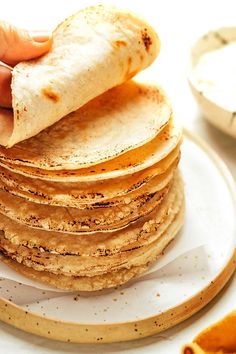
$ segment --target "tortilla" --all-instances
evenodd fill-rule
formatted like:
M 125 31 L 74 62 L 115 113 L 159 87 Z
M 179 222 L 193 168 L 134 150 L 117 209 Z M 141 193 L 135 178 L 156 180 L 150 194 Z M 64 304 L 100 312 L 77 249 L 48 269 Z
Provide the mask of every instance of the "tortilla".
M 6 110 L 2 109 L 0 113 L 1 124 L 5 129 L 0 138 L 0 144 L 9 147 L 23 140 L 30 138 L 59 120 L 63 117 L 81 107 L 94 98 L 112 88 L 123 83 L 151 64 L 158 54 L 160 45 L 157 35 L 147 22 L 126 11 L 117 9 L 111 6 L 94 6 L 78 12 L 61 23 L 53 33 L 53 44 L 50 52 L 38 59 L 20 63 L 15 66 L 12 73 L 12 84 L 13 116 Z
M 98 208 L 86 209 L 71 208 L 43 205 L 30 202 L 19 197 L 14 196 L 0 189 L 0 211 L 5 215 L 12 219 L 29 226 L 32 227 L 61 232 L 78 233 L 83 232 L 106 231 L 122 228 L 141 217 L 151 212 L 162 200 L 169 189 L 169 184 L 162 190 L 158 192 L 142 194 L 137 196 L 132 200 L 131 197 L 129 204 L 125 202 L 112 206 L 113 205 Z
M 72 276 L 92 276 L 118 270 L 124 268 L 129 268 L 135 266 L 145 265 L 147 262 L 151 262 L 156 259 L 156 255 L 161 253 L 162 251 L 176 234 L 182 225 L 183 221 L 183 213 L 184 209 L 182 203 L 175 213 L 164 220 L 159 226 L 155 234 L 155 240 L 147 245 L 140 244 L 127 250 L 123 250 L 119 253 L 113 255 L 93 257 L 73 255 L 68 254 L 64 255 L 56 254 L 48 252 L 42 252 L 38 249 L 21 246 L 20 247 L 12 244 L 3 237 L 0 237 L 0 248 L 5 255 L 27 266 L 39 271 L 46 271 L 54 273 L 54 274 Z
M 51 252 L 55 254 L 71 254 L 85 256 L 90 256 L 109 255 L 141 245 L 148 244 L 155 240 L 154 234 L 161 223 L 171 214 L 176 214 L 179 209 L 183 199 L 183 185 L 178 172 L 169 191 L 165 197 L 160 205 L 159 205 L 150 213 L 123 229 L 111 232 L 98 232 L 89 234 L 85 233 L 75 235 L 67 233 L 61 233 L 50 231 L 50 234 L 45 230 L 28 227 L 0 214 L 0 229 L 4 231 L 4 237 L 17 246 L 26 246 L 29 248 L 37 248 L 44 252 Z
M 46 271 L 38 271 L 30 267 L 28 267 L 17 262 L 8 257 L 1 257 L 3 262 L 7 264 L 18 272 L 32 279 L 55 286 L 62 289 L 69 290 L 93 291 L 120 285 L 126 282 L 136 276 L 145 272 L 150 265 L 159 257 L 165 248 L 173 239 L 181 228 L 183 221 L 183 213 L 180 213 L 176 220 L 172 223 L 170 228 L 167 230 L 153 247 L 149 247 L 146 254 L 142 257 L 141 265 L 130 265 L 124 264 L 123 267 L 114 268 L 110 271 L 96 275 L 87 276 L 56 274 Z M 132 258 L 132 263 L 136 264 L 135 258 Z M 67 269 L 71 269 L 70 265 Z
M 148 269 L 148 265 L 137 267 L 133 267 L 129 269 L 122 269 L 121 271 L 113 272 L 105 274 L 92 277 L 75 277 L 71 276 L 57 275 L 47 272 L 42 271 L 40 272 L 33 269 L 25 266 L 5 256 L 0 254 L 0 260 L 17 272 L 27 277 L 32 279 L 61 289 L 73 291 L 95 291 L 100 290 L 105 288 L 109 288 L 121 285 L 127 282 L 131 279 L 143 273 Z
M 171 222 L 170 215 L 175 215 L 179 210 L 183 200 L 183 184 L 178 172 L 169 191 L 165 197 L 160 205 L 159 205 L 150 213 L 123 229 L 111 232 L 98 232 L 89 234 L 85 233 L 76 235 L 51 231 L 50 232 L 40 229 L 30 228 L 1 214 L 0 215 L 0 229 L 4 231 L 4 237 L 16 246 L 25 246 L 29 248 L 34 248 L 38 249 L 42 252 L 50 252 L 54 254 L 88 256 L 105 256 L 114 254 L 137 247 L 141 245 L 147 245 L 156 240 L 156 232 L 160 225 L 166 222 L 167 217 Z
M 29 201 L 36 203 L 49 205 L 70 207 L 83 209 L 92 207 L 94 208 L 103 206 L 116 205 L 120 203 L 129 203 L 130 198 L 134 199 L 134 196 L 142 194 L 155 192 L 164 188 L 170 181 L 177 166 L 179 160 L 178 151 L 175 151 L 168 161 L 164 161 L 150 171 L 140 174 L 137 176 L 132 175 L 126 179 L 122 178 L 109 180 L 89 183 L 78 183 L 74 182 L 70 183 L 63 183 L 45 181 L 38 179 L 32 179 L 12 172 L 0 167 L 0 188 L 14 195 L 24 198 Z M 167 164 L 173 160 L 172 164 L 165 170 Z M 163 172 L 158 175 L 157 172 Z
M 171 108 L 167 98 L 160 88 L 151 85 L 138 83 L 131 81 L 112 89 L 91 101 L 76 111 L 71 113 L 56 123 L 30 139 L 19 143 L 10 149 L 0 148 L 0 159 L 14 164 L 52 170 L 71 169 L 76 169 L 90 166 L 115 157 L 139 146 L 143 145 L 154 138 L 169 121 L 171 114 Z
M 182 130 L 176 122 L 174 122 L 172 117 L 167 125 L 156 137 L 148 143 L 140 147 L 127 152 L 116 158 L 100 164 L 87 168 L 83 168 L 76 170 L 61 170 L 55 171 L 14 164 L 12 164 L 5 160 L 0 162 L 3 167 L 12 171 L 32 178 L 36 178 L 61 182 L 88 182 L 97 181 L 123 177 L 142 171 L 156 164 L 166 157 L 180 144 L 182 136 Z M 9 151 L 5 149 L 4 151 Z

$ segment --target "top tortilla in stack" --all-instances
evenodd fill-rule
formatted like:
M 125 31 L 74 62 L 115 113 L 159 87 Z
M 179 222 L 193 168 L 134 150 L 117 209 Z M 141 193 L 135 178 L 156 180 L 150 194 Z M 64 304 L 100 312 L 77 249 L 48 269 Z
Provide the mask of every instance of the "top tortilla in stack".
M 0 155 L 1 160 L 15 164 L 49 170 L 71 170 L 88 167 L 116 157 L 128 151 L 143 145 L 151 140 L 163 129 L 170 119 L 171 113 L 170 103 L 163 92 L 155 86 L 130 81 L 112 89 L 94 99 L 76 111 L 71 113 L 52 126 L 44 130 L 33 138 L 24 141 L 17 144 L 10 149 L 0 148 Z
M 18 142 L 35 135 L 70 113 L 111 88 L 121 84 L 131 78 L 140 71 L 150 65 L 156 57 L 160 48 L 160 42 L 154 30 L 148 23 L 134 15 L 110 6 L 94 6 L 81 11 L 62 22 L 53 33 L 53 46 L 49 53 L 38 59 L 20 63 L 14 67 L 12 82 L 13 114 L 7 110 L 2 109 L 0 113 L 2 132 L 0 139 L 0 144 L 9 148 Z

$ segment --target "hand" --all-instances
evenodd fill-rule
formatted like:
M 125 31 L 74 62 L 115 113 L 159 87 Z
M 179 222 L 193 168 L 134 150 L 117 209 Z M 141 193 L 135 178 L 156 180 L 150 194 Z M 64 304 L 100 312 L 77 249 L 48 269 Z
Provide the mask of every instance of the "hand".
M 40 56 L 47 52 L 50 48 L 52 43 L 52 39 L 50 34 L 46 32 L 28 32 L 24 30 L 15 27 L 7 23 L 0 21 L 0 62 L 4 63 L 12 67 L 23 60 L 27 60 L 35 58 Z M 11 68 L 1 65 L 0 66 L 0 106 L 5 107 L 11 107 L 12 98 L 10 85 L 11 83 Z

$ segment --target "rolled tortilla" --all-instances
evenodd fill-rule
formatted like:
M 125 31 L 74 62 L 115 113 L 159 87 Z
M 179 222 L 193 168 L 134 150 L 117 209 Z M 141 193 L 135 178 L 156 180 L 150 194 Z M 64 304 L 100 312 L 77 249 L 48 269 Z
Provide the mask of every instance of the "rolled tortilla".
M 33 136 L 59 120 L 66 115 L 82 106 L 92 99 L 110 89 L 128 80 L 140 71 L 150 65 L 159 53 L 160 43 L 155 31 L 143 20 L 128 12 L 109 6 L 94 6 L 78 12 L 60 24 L 53 33 L 53 46 L 49 53 L 38 59 L 20 63 L 14 67 L 12 82 L 13 116 L 9 110 L 1 109 L 0 114 L 0 144 L 7 147 L 11 147 L 18 142 Z

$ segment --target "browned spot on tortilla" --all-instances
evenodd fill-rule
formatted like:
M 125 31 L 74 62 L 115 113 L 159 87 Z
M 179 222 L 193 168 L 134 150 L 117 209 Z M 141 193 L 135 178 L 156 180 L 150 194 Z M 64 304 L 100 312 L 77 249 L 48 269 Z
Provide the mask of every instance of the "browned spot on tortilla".
M 144 45 L 147 52 L 148 52 L 150 47 L 152 44 L 152 40 L 150 36 L 148 35 L 146 27 L 141 33 L 142 39 L 142 41 Z
M 114 40 L 114 45 L 117 47 L 127 46 L 127 43 L 125 41 L 121 40 L 116 40 L 115 42 Z
M 20 117 L 20 112 L 18 108 L 16 111 L 16 119 L 18 120 Z
M 52 91 L 51 88 L 43 88 L 42 91 L 43 95 L 49 99 L 56 103 L 57 102 L 58 102 L 60 98 L 58 94 Z
M 129 79 L 130 78 L 131 68 L 132 62 L 132 58 L 130 57 L 128 57 L 127 64 L 127 68 L 124 75 L 124 79 L 125 81 Z
M 139 58 L 141 62 L 144 61 L 144 56 L 141 50 L 136 50 L 136 53 Z
M 124 80 L 126 81 L 130 79 L 134 76 L 139 72 L 139 69 L 133 70 L 131 70 L 132 60 L 132 59 L 133 58 L 129 57 L 128 56 L 127 69 L 124 76 Z

